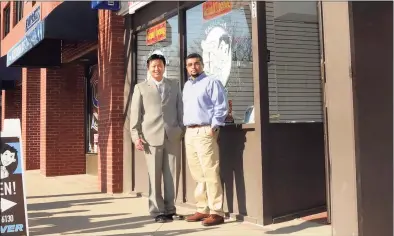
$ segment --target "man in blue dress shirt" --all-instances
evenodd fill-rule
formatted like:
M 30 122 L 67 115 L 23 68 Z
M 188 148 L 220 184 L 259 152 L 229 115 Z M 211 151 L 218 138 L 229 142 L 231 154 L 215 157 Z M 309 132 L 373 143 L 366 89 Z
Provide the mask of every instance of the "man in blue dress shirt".
M 185 138 L 186 153 L 188 164 L 192 177 L 197 183 L 195 194 L 197 210 L 195 214 L 185 219 L 190 222 L 202 221 L 203 226 L 210 226 L 224 223 L 223 202 L 223 192 L 219 170 L 219 150 L 217 142 L 219 127 L 223 125 L 228 112 L 228 108 L 226 94 L 224 87 L 218 78 L 211 76 L 207 76 L 204 72 L 204 66 L 202 57 L 199 54 L 193 53 L 186 58 L 186 65 L 189 76 L 190 76 L 184 87 L 183 94 L 184 115 L 183 120 L 184 124 L 187 128 Z

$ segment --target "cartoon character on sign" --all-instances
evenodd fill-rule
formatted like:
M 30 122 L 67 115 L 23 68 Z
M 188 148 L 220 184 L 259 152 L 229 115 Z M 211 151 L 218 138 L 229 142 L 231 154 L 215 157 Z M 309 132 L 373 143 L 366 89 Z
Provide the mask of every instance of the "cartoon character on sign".
M 208 33 L 205 40 L 202 40 L 201 44 L 204 64 L 204 69 L 207 74 L 216 76 L 222 83 L 226 87 L 229 77 L 231 71 L 232 63 L 232 40 L 230 36 L 226 30 L 220 26 L 213 27 Z
M 1 152 L 0 171 L 0 178 L 3 179 L 8 178 L 11 173 L 12 175 L 17 168 L 18 166 L 18 161 L 17 150 L 9 145 L 7 144 L 2 144 Z

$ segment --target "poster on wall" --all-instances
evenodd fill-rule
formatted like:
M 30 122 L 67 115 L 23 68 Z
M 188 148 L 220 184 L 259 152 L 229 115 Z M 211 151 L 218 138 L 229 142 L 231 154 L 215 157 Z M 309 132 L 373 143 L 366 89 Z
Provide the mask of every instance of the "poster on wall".
M 0 235 L 13 235 L 22 236 L 29 235 L 28 226 L 24 180 L 23 161 L 22 142 L 20 132 L 20 119 L 13 119 L 11 120 L 5 120 L 4 123 L 8 130 L 1 133 L 0 150 L 1 157 L 0 166 L 0 195 L 1 217 Z
M 89 110 L 90 108 L 89 115 L 90 119 L 89 138 L 89 152 L 92 153 L 97 153 L 98 151 L 98 114 L 99 110 L 98 89 L 98 74 L 97 65 L 96 65 L 89 67 L 90 94 L 90 103 Z
M 203 3 L 203 19 L 205 20 L 209 20 L 214 18 L 225 14 L 231 12 L 232 8 L 232 2 L 230 1 L 209 1 Z
M 167 32 L 166 31 L 167 27 L 166 25 L 166 21 L 163 22 L 148 29 L 147 28 L 146 35 L 146 45 L 149 46 L 166 39 Z

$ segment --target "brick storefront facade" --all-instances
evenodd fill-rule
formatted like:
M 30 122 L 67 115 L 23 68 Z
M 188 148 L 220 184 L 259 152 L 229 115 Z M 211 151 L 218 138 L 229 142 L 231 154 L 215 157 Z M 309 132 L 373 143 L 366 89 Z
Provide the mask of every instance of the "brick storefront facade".
M 90 101 L 88 90 L 90 85 L 86 79 L 88 68 L 98 63 L 99 71 L 98 99 L 100 103 L 99 108 L 99 125 L 97 165 L 99 180 L 99 189 L 103 192 L 117 193 L 122 192 L 123 180 L 123 116 L 124 64 L 124 18 L 111 11 L 91 9 L 86 3 L 75 3 L 75 8 L 70 7 L 73 3 L 66 3 L 69 7 L 62 7 L 64 3 L 25 2 L 24 7 L 24 17 L 16 24 L 11 26 L 10 32 L 1 38 L 1 54 L 6 55 L 26 35 L 25 30 L 26 17 L 35 9 L 40 6 L 42 22 L 52 14 L 72 14 L 72 12 L 64 12 L 64 9 L 86 9 L 87 15 L 97 14 L 95 20 L 90 17 L 85 29 L 99 28 L 94 37 L 84 36 L 78 39 L 71 39 L 76 36 L 72 35 L 76 29 L 72 28 L 67 31 L 70 39 L 61 39 L 61 65 L 49 66 L 33 63 L 27 59 L 17 67 L 22 67 L 22 84 L 20 90 L 7 91 L 3 96 L 3 102 L 2 111 L 5 118 L 20 117 L 22 121 L 22 136 L 25 162 L 23 167 L 27 170 L 40 169 L 45 176 L 54 176 L 86 173 L 87 159 L 86 139 L 90 129 L 88 116 L 87 105 Z M 15 2 L 11 2 L 11 23 L 15 17 Z M 1 3 L 1 9 L 9 5 Z M 31 51 L 40 50 L 32 47 Z M 21 104 L 15 106 L 7 103 Z M 15 96 L 19 91 L 20 96 Z

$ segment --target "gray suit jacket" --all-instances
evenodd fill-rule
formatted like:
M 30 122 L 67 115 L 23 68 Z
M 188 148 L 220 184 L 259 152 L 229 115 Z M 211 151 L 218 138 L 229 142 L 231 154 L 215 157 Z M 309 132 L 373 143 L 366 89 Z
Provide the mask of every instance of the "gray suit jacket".
M 150 79 L 135 85 L 134 92 L 132 98 L 130 112 L 130 124 L 132 140 L 134 142 L 141 137 L 149 146 L 160 146 L 164 144 L 164 140 L 166 136 L 171 142 L 180 142 L 184 129 L 182 120 L 183 118 L 183 112 L 182 95 L 178 81 L 164 78 L 164 97 L 163 102 L 157 89 L 156 84 Z

